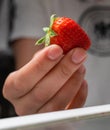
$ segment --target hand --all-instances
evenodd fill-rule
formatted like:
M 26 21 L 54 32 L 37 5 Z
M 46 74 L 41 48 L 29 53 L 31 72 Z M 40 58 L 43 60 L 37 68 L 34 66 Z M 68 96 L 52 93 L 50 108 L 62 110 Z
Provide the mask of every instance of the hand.
M 10 101 L 14 106 L 17 114 L 20 115 L 24 115 L 37 113 L 53 111 L 68 109 L 77 107 L 81 107 L 84 103 L 86 99 L 87 93 L 87 84 L 85 80 L 84 81 L 85 69 L 83 65 L 82 65 L 85 60 L 87 56 L 86 51 L 80 48 L 76 48 L 72 50 L 66 55 L 64 57 L 62 49 L 58 46 L 56 45 L 52 45 L 48 47 L 47 47 L 36 53 L 30 62 L 20 69 L 10 74 L 7 78 L 4 85 L 3 90 L 4 97 Z

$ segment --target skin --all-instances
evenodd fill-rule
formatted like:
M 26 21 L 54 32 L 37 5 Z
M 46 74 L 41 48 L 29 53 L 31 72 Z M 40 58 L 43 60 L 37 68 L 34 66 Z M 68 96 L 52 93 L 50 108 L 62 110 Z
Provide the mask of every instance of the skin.
M 7 78 L 4 85 L 3 89 L 3 93 L 4 97 L 10 101 L 14 106 L 17 114 L 20 115 L 26 115 L 30 114 L 48 112 L 76 108 L 81 107 L 83 106 L 86 100 L 88 87 L 87 83 L 84 79 L 86 70 L 83 64 L 87 57 L 86 51 L 83 49 L 79 48 L 75 48 L 69 52 L 65 55 L 63 55 L 63 50 L 57 45 L 52 45 L 42 49 L 41 50 L 42 46 L 35 46 L 34 44 L 36 40 L 37 39 L 20 39 L 14 42 L 16 43 L 12 46 L 14 53 L 16 61 L 16 71 L 12 72 Z

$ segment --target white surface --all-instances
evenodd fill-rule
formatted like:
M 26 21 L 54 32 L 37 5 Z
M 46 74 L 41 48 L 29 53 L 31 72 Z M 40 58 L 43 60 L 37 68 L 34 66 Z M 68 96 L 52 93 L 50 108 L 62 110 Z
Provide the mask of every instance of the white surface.
M 84 119 L 88 120 L 92 118 L 93 119 L 100 117 L 103 117 L 110 116 L 110 106 L 109 104 L 107 105 L 97 106 L 85 108 L 76 109 L 72 110 L 61 111 L 55 112 L 46 113 L 42 114 L 38 114 L 26 116 L 18 117 L 3 119 L 0 120 L 0 130 L 16 130 L 16 128 L 20 128 L 20 130 L 24 130 L 25 129 L 35 127 L 33 128 L 38 128 L 42 126 L 53 125 L 51 124 L 54 123 L 58 124 L 57 123 L 69 122 L 69 120 L 75 121 L 86 120 Z M 34 129 L 28 129 L 31 130 L 36 130 Z

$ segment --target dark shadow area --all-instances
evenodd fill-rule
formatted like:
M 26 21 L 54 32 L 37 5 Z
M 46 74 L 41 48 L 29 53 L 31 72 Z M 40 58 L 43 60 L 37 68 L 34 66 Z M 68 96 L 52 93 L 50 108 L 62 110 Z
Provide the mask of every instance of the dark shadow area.
M 13 107 L 8 101 L 4 98 L 2 93 L 3 85 L 7 76 L 8 76 L 10 72 L 14 71 L 15 68 L 14 65 L 15 67 L 14 62 L 14 58 L 12 54 L 6 51 L 0 51 L 0 118 L 2 118 L 11 117 L 16 115 Z

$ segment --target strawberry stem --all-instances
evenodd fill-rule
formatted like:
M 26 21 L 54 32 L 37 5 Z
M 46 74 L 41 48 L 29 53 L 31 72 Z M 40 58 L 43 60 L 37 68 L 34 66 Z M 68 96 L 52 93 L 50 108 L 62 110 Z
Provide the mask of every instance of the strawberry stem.
M 43 30 L 46 34 L 45 36 L 38 40 L 35 44 L 36 45 L 44 44 L 45 41 L 45 46 L 48 46 L 50 43 L 50 38 L 56 36 L 57 35 L 54 31 L 53 29 L 52 31 L 52 27 L 54 22 L 56 18 L 56 16 L 55 18 L 56 14 L 53 14 L 50 18 L 50 23 L 49 27 L 44 27 Z

